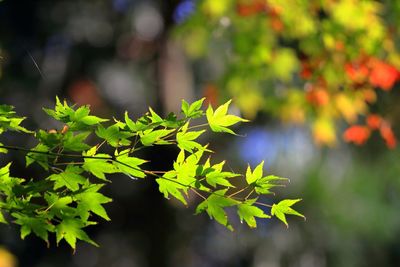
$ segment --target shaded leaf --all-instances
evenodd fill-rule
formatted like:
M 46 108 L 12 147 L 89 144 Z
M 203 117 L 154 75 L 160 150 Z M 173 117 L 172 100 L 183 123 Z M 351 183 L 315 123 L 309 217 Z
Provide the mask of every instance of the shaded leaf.
M 12 215 L 15 219 L 16 217 L 15 223 L 21 225 L 21 238 L 23 239 L 33 231 L 34 234 L 41 238 L 47 243 L 48 243 L 48 232 L 54 232 L 54 226 L 44 217 L 33 217 L 23 214 L 14 212 Z

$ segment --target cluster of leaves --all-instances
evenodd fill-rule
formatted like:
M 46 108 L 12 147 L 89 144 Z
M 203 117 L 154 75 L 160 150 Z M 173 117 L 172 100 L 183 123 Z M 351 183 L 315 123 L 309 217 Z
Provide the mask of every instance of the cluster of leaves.
M 196 0 L 196 6 L 192 14 L 176 29 L 177 37 L 183 44 L 189 56 L 196 59 L 205 58 L 211 61 L 223 62 L 226 66 L 220 75 L 213 74 L 214 80 L 211 86 L 207 80 L 204 94 L 212 101 L 218 102 L 218 97 L 234 99 L 246 118 L 252 118 L 260 111 L 268 112 L 285 121 L 299 123 L 310 122 L 315 142 L 322 145 L 332 146 L 337 143 L 337 135 L 342 129 L 340 122 L 344 121 L 350 125 L 358 124 L 370 115 L 371 106 L 375 106 L 380 89 L 389 92 L 399 79 L 400 55 L 396 49 L 397 24 L 400 7 L 397 2 L 365 0 L 311 1 L 271 0 Z M 389 149 L 395 147 L 396 139 L 382 135 Z M 391 129 L 390 123 L 386 118 L 385 129 Z
M 203 200 L 196 208 L 196 213 L 206 212 L 209 216 L 233 231 L 226 212 L 227 207 L 237 208 L 237 215 L 251 227 L 256 227 L 256 218 L 268 218 L 275 216 L 287 225 L 286 214 L 304 217 L 290 207 L 300 200 L 284 200 L 272 206 L 259 201 L 259 196 L 271 194 L 271 189 L 279 185 L 286 179 L 271 175 L 263 175 L 263 162 L 253 169 L 249 166 L 244 176 L 223 169 L 225 162 L 212 163 L 209 156 L 206 160 L 203 154 L 211 152 L 207 146 L 199 143 L 198 138 L 205 133 L 208 126 L 214 132 L 223 132 L 235 134 L 229 127 L 246 120 L 228 113 L 230 101 L 214 110 L 210 105 L 205 113 L 202 109 L 204 98 L 193 103 L 182 102 L 182 119 L 171 113 L 166 118 L 162 118 L 150 108 L 146 114 L 134 121 L 125 113 L 124 119 L 111 121 L 91 115 L 88 106 L 75 107 L 60 101 L 57 97 L 55 109 L 43 109 L 47 114 L 63 124 L 62 129 L 56 130 L 31 132 L 20 126 L 23 119 L 16 116 L 10 106 L 1 106 L 1 132 L 8 130 L 21 131 L 34 136 L 38 143 L 34 148 L 30 149 L 1 144 L 2 152 L 12 149 L 26 153 L 26 165 L 37 164 L 42 167 L 46 175 L 41 178 L 23 179 L 10 176 L 10 163 L 0 169 L 0 222 L 5 223 L 12 222 L 21 226 L 21 239 L 32 233 L 49 243 L 49 233 L 55 234 L 57 243 L 64 239 L 74 250 L 78 239 L 97 245 L 85 232 L 86 227 L 97 223 L 97 217 L 110 220 L 103 205 L 112 200 L 99 191 L 108 181 L 108 174 L 119 173 L 134 179 L 149 177 L 155 178 L 161 193 L 167 198 L 172 196 L 186 205 L 189 196 L 197 196 Z M 134 156 L 138 150 L 155 145 L 174 145 L 181 149 L 170 171 L 150 171 L 141 167 L 148 161 Z M 206 116 L 207 124 L 193 125 L 193 120 Z M 242 188 L 237 188 L 234 184 L 246 185 Z

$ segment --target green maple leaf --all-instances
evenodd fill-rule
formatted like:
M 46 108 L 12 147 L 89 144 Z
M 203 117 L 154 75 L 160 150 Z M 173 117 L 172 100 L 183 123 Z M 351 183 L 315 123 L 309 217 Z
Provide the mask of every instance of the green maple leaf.
M 83 172 L 82 168 L 78 167 L 79 166 L 68 165 L 65 170 L 65 171 L 57 174 L 53 174 L 48 177 L 49 180 L 54 181 L 54 190 L 64 187 L 68 188 L 72 191 L 76 191 L 79 189 L 79 185 L 82 185 L 86 183 L 87 179 L 79 174 Z
M 246 180 L 249 185 L 252 184 L 262 177 L 263 173 L 264 160 L 259 165 L 258 164 L 252 173 L 251 169 L 249 165 L 246 171 Z
M 250 167 L 249 165 L 246 171 L 246 180 L 249 185 L 253 185 L 256 192 L 256 193 L 261 194 L 268 194 L 272 193 L 270 189 L 281 185 L 275 183 L 275 182 L 285 180 L 289 180 L 286 178 L 284 178 L 273 175 L 263 176 L 263 171 L 264 161 L 263 161 L 258 165 L 257 165 L 253 172 Z
M 119 152 L 118 154 L 118 151 L 115 152 L 116 160 L 114 164 L 119 170 L 120 171 L 125 174 L 132 178 L 143 178 L 146 176 L 139 166 L 140 165 L 147 162 L 148 161 L 135 157 L 130 157 L 129 154 L 129 149 Z
M 107 180 L 104 174 L 109 173 L 114 173 L 118 171 L 116 167 L 111 163 L 109 161 L 111 160 L 111 156 L 107 154 L 95 154 L 97 149 L 96 145 L 89 150 L 86 152 L 82 153 L 85 158 L 84 157 L 84 162 L 82 166 L 84 169 L 100 179 L 107 181 Z M 92 157 L 93 158 L 88 158 L 88 157 Z M 110 158 L 110 160 L 107 159 Z
M 235 134 L 232 130 L 228 128 L 228 127 L 233 125 L 239 122 L 247 122 L 248 120 L 239 117 L 234 115 L 227 114 L 229 106 L 231 102 L 231 100 L 220 106 L 214 111 L 211 105 L 210 104 L 206 112 L 206 116 L 210 127 L 212 131 L 217 132 L 226 132 L 231 134 Z
M 108 121 L 108 119 L 99 118 L 99 117 L 91 115 L 89 115 L 90 111 L 89 106 L 85 105 L 78 108 L 75 112 L 70 115 L 70 119 L 72 122 L 81 123 L 90 126 L 98 124 L 102 122 Z
M 73 218 L 68 218 L 63 220 L 62 221 L 62 222 L 55 227 L 56 236 L 57 244 L 63 239 L 65 239 L 68 244 L 75 250 L 76 246 L 76 241 L 77 239 L 82 240 L 95 246 L 99 245 L 92 240 L 91 240 L 87 234 L 81 229 L 86 226 L 81 220 Z
M 284 181 L 288 181 L 289 179 L 281 177 L 274 175 L 267 175 L 269 176 L 262 177 L 258 179 L 255 183 L 255 189 L 256 193 L 261 194 L 269 194 L 273 193 L 270 190 L 270 189 L 278 186 L 283 186 L 275 182 Z
M 300 201 L 302 200 L 300 199 L 286 199 L 281 201 L 277 204 L 273 204 L 273 205 L 271 209 L 271 215 L 275 216 L 280 220 L 288 227 L 288 225 L 285 214 L 286 215 L 294 215 L 299 216 L 303 218 L 305 218 L 305 216 L 303 215 L 291 208 L 291 206 Z
M 162 139 L 175 130 L 162 129 L 158 130 L 149 129 L 140 133 L 140 139 L 141 143 L 145 146 L 150 146 L 154 144 L 169 144 L 171 143 Z
M 12 177 L 10 175 L 10 169 L 11 163 L 8 163 L 7 165 L 1 168 L 0 169 L 0 192 L 3 192 L 6 196 L 10 198 L 15 195 L 15 187 L 19 185 L 26 180 L 24 180 L 24 179 Z
M 195 140 L 202 134 L 206 131 L 205 130 L 197 131 L 193 131 L 187 132 L 188 127 L 189 123 L 187 123 L 182 127 L 181 131 L 178 132 L 176 136 L 177 144 L 180 149 L 183 149 L 189 152 L 193 152 L 194 149 L 203 149 L 202 145 L 194 141 Z
M 107 119 L 103 119 L 89 114 L 90 110 L 88 106 L 82 106 L 75 110 L 74 111 L 73 106 L 69 106 L 65 100 L 61 103 L 60 99 L 56 96 L 56 104 L 54 109 L 49 109 L 43 108 L 44 111 L 50 116 L 59 121 L 66 123 L 70 128 L 70 130 L 79 130 L 86 129 L 90 126 L 97 124 L 101 122 L 108 121 Z
M 150 115 L 149 117 L 151 121 L 151 123 L 153 123 L 160 124 L 164 122 L 164 121 L 150 106 L 149 108 Z
M 191 186 L 195 185 L 197 180 L 195 178 L 197 170 L 199 167 L 198 163 L 200 160 L 203 154 L 204 150 L 200 150 L 190 155 L 186 158 L 185 159 L 185 154 L 184 150 L 181 150 L 181 151 L 178 155 L 176 162 L 173 164 L 175 172 L 177 182 L 178 182 L 186 186 Z
M 219 223 L 225 226 L 230 230 L 233 231 L 233 227 L 229 223 L 228 218 L 224 209 L 224 208 L 236 205 L 239 203 L 237 201 L 226 197 L 225 194 L 227 192 L 227 188 L 222 190 L 219 190 L 214 192 L 206 199 L 197 206 L 196 210 L 196 214 L 206 211 L 210 217 L 215 219 Z
M 26 160 L 26 167 L 35 162 L 39 164 L 41 166 L 47 171 L 49 167 L 48 163 L 49 155 L 42 153 L 28 152 L 25 158 Z M 37 146 L 31 149 L 32 151 L 43 152 L 48 152 L 49 154 L 49 147 L 41 143 L 40 142 Z
M 201 109 L 203 103 L 205 99 L 206 98 L 199 99 L 201 100 L 196 101 L 189 105 L 189 103 L 184 100 L 182 100 L 182 104 L 181 109 L 184 115 L 188 118 L 196 118 L 201 117 L 204 113 Z
M 239 175 L 231 172 L 222 172 L 222 169 L 226 161 L 222 161 L 221 163 L 213 165 L 207 172 L 205 176 L 206 176 L 206 179 L 207 183 L 214 187 L 218 185 L 220 185 L 228 187 L 234 187 L 227 179 L 229 178 L 236 177 Z
M 52 109 L 43 108 L 44 111 L 50 116 L 59 121 L 61 121 L 66 123 L 70 121 L 70 116 L 74 116 L 73 115 L 75 112 L 72 108 L 68 106 L 67 102 L 64 99 L 64 102 L 62 104 L 60 100 L 57 95 L 56 98 L 56 104 L 54 110 Z
M 44 197 L 49 206 L 49 214 L 53 216 L 57 216 L 58 218 L 62 219 L 67 216 L 74 216 L 76 213 L 76 209 L 67 205 L 72 204 L 73 200 L 71 196 L 60 197 L 55 193 L 46 193 Z
M 86 138 L 92 133 L 90 132 L 85 132 L 74 135 L 73 134 L 72 132 L 66 132 L 68 133 L 64 134 L 64 139 L 63 143 L 64 149 L 74 151 L 80 152 L 84 150 L 86 150 L 90 148 L 90 146 L 83 142 L 87 139 Z
M 23 239 L 33 231 L 34 234 L 41 238 L 48 244 L 48 232 L 54 232 L 54 225 L 51 224 L 46 217 L 33 217 L 20 213 L 13 212 L 12 215 L 17 220 L 13 221 L 17 224 L 21 225 L 21 239 Z
M 163 194 L 166 199 L 169 199 L 169 195 L 171 195 L 180 201 L 184 204 L 187 205 L 187 201 L 184 197 L 183 192 L 186 192 L 187 188 L 188 187 L 178 182 L 176 178 L 176 172 L 174 171 L 170 171 L 166 173 L 161 178 L 157 178 L 156 181 L 159 185 L 159 191 Z
M 33 133 L 20 125 L 25 118 L 26 117 L 19 117 L 15 115 L 15 111 L 13 111 L 14 107 L 9 105 L 0 105 L 0 134 L 7 130 L 22 132 L 29 133 Z
M 126 138 L 128 138 L 134 135 L 132 133 L 124 131 L 120 131 L 119 127 L 117 124 L 113 124 L 115 125 L 112 125 L 107 128 L 105 128 L 101 125 L 100 124 L 95 132 L 97 136 L 106 140 L 110 145 L 114 147 L 118 147 L 122 145 L 126 146 L 130 145 L 131 142 Z
M 103 186 L 98 184 L 94 185 L 89 185 L 91 186 L 81 193 L 79 193 L 74 196 L 78 204 L 77 207 L 77 211 L 82 220 L 87 221 L 90 215 L 90 211 L 97 215 L 108 221 L 110 220 L 102 204 L 108 203 L 112 201 L 112 199 L 105 196 L 97 191 Z
M 130 131 L 134 133 L 145 130 L 154 128 L 154 126 L 150 125 L 150 122 L 146 121 L 145 117 L 140 118 L 135 122 L 129 118 L 128 112 L 125 112 L 125 121 L 126 125 Z
M 238 205 L 238 210 L 237 212 L 241 221 L 243 221 L 243 220 L 247 223 L 249 227 L 253 228 L 257 227 L 256 221 L 255 217 L 262 218 L 268 218 L 272 217 L 266 214 L 265 214 L 263 210 L 253 205 L 256 200 L 257 199 L 252 199 L 254 200 L 248 200 L 243 203 L 239 204 Z

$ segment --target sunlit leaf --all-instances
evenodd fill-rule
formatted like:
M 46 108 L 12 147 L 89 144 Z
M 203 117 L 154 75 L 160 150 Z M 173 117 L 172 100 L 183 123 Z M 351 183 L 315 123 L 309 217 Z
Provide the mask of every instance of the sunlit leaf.
M 270 216 L 266 214 L 265 214 L 263 210 L 253 205 L 255 201 L 256 200 L 248 200 L 243 203 L 238 204 L 238 210 L 237 212 L 241 221 L 245 221 L 249 226 L 249 227 L 253 228 L 257 227 L 256 221 L 256 217 L 261 218 L 270 218 Z
M 231 134 L 235 134 L 232 130 L 228 128 L 228 127 L 233 125 L 239 122 L 247 122 L 248 120 L 240 118 L 240 117 L 233 115 L 227 114 L 229 105 L 230 105 L 231 101 L 230 99 L 229 101 L 224 104 L 220 106 L 214 111 L 210 104 L 206 112 L 207 119 L 210 127 L 212 131 L 217 132 L 226 132 Z
M 286 215 L 294 215 L 299 216 L 305 218 L 304 215 L 303 215 L 291 208 L 291 206 L 300 201 L 302 200 L 300 199 L 286 199 L 281 201 L 277 204 L 273 204 L 271 210 L 271 215 L 275 216 L 280 220 L 288 227 L 288 224 L 286 219 Z

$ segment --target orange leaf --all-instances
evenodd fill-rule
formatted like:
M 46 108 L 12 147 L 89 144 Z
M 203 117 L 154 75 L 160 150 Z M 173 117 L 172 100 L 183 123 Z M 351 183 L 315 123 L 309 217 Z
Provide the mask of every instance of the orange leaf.
M 311 87 L 306 93 L 306 100 L 311 104 L 317 106 L 324 106 L 328 104 L 330 100 L 330 97 L 327 91 L 323 88 L 316 88 Z
M 357 145 L 361 145 L 365 143 L 368 139 L 370 135 L 370 129 L 365 126 L 358 125 L 354 125 L 346 129 L 346 130 L 343 135 L 344 140 L 347 142 L 351 142 Z
M 349 63 L 351 64 L 345 64 L 345 71 L 347 75 L 353 82 L 360 83 L 364 82 L 367 77 L 369 73 L 369 71 L 366 65 L 362 64 L 353 64 Z
M 374 86 L 382 88 L 384 90 L 390 90 L 393 86 L 398 78 L 399 77 L 397 69 L 393 66 L 382 61 L 377 59 L 372 59 L 371 62 L 371 66 L 370 83 Z
M 380 133 L 382 137 L 385 141 L 388 148 L 393 149 L 396 147 L 397 143 L 397 141 L 392 129 L 389 125 L 385 123 L 384 125 L 383 123 L 380 129 Z
M 379 129 L 381 125 L 382 121 L 381 117 L 379 115 L 373 114 L 369 114 L 366 121 L 370 129 L 375 130 Z

